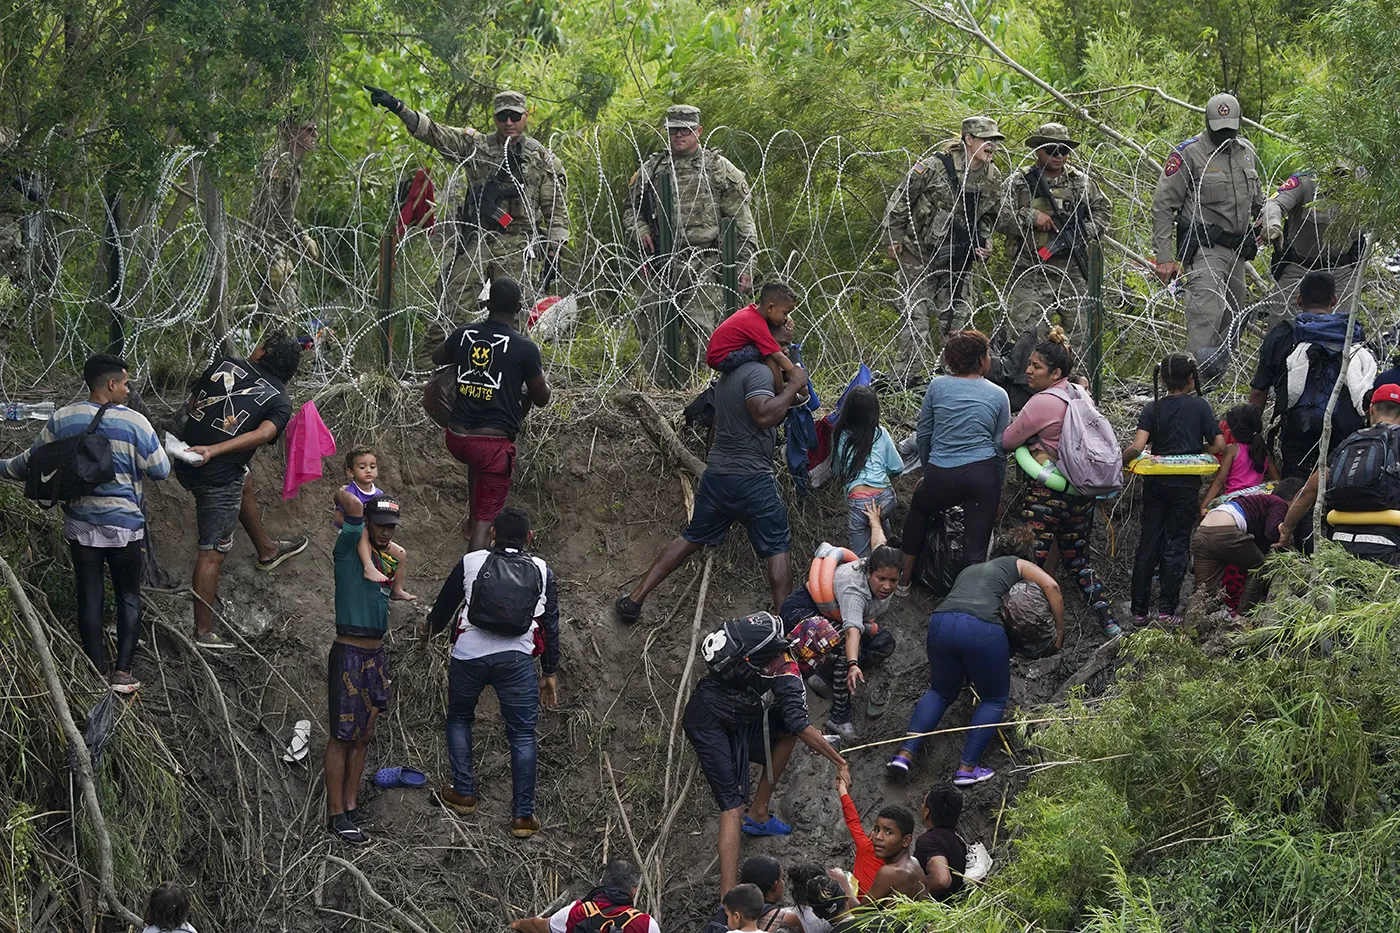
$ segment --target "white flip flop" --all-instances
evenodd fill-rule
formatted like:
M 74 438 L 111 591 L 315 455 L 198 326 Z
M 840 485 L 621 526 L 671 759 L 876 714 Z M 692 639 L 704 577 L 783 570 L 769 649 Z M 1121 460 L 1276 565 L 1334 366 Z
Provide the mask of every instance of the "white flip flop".
M 299 762 L 306 758 L 309 752 L 309 740 L 312 723 L 308 720 L 300 720 L 295 724 L 290 742 L 281 758 L 286 762 L 293 763 Z

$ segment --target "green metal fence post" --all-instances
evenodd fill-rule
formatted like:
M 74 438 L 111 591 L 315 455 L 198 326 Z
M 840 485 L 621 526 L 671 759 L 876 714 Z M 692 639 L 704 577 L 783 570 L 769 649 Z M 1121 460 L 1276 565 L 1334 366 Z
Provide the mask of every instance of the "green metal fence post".
M 1102 396 L 1102 367 L 1103 279 L 1104 275 L 1102 246 L 1097 242 L 1090 244 L 1088 268 L 1089 308 L 1090 313 L 1088 359 L 1092 392 L 1096 402 L 1100 401 Z

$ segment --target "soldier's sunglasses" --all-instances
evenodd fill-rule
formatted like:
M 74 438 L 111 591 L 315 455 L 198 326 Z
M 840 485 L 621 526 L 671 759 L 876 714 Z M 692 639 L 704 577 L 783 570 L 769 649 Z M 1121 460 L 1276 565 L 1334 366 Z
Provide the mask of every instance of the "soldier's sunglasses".
M 1071 147 L 1062 145 L 1048 145 L 1043 148 L 1047 155 L 1054 157 L 1067 157 L 1072 151 Z
M 495 121 L 503 123 L 514 123 L 519 122 L 524 119 L 525 114 L 509 111 L 503 111 L 495 114 Z

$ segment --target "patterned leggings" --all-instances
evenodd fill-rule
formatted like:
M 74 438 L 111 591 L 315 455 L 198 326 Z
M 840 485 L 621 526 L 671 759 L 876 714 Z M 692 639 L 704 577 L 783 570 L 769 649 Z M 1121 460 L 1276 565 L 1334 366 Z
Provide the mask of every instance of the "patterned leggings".
M 1057 493 L 1042 485 L 1033 484 L 1023 499 L 1022 516 L 1035 533 L 1034 554 L 1037 565 L 1045 566 L 1052 544 L 1057 543 L 1062 564 L 1073 576 L 1087 604 L 1097 615 L 1102 625 L 1107 626 L 1114 622 L 1112 610 L 1103 592 L 1103 586 L 1095 574 L 1091 563 L 1090 548 L 1093 529 L 1095 503 L 1094 499 Z

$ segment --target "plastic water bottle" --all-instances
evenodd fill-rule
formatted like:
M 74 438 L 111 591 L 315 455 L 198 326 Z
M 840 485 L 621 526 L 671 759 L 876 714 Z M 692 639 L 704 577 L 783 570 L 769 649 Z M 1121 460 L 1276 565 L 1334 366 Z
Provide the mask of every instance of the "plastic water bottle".
M 5 402 L 4 415 L 4 421 L 18 421 L 26 419 L 41 420 L 47 421 L 55 412 L 55 404 L 51 401 L 34 403 L 18 402 Z

